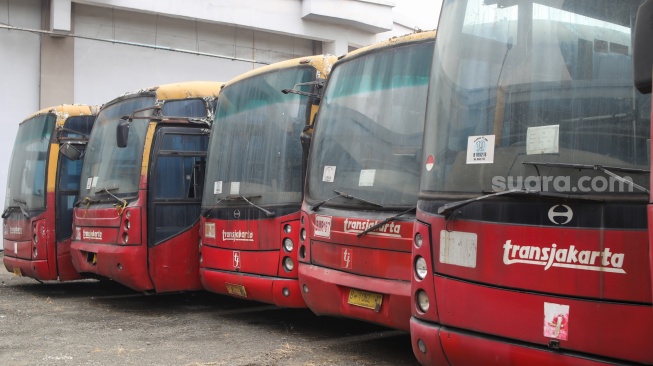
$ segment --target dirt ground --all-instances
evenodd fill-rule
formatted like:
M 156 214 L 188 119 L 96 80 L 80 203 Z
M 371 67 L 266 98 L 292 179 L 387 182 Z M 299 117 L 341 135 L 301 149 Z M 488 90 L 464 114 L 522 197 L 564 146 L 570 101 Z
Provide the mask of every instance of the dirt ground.
M 280 365 L 303 366 L 342 365 L 419 365 L 413 357 L 409 334 L 353 320 L 314 316 L 309 310 L 287 309 L 203 292 L 145 296 L 110 281 L 89 280 L 40 283 L 32 279 L 15 276 L 0 266 L 0 365 L 192 365 L 265 366 Z

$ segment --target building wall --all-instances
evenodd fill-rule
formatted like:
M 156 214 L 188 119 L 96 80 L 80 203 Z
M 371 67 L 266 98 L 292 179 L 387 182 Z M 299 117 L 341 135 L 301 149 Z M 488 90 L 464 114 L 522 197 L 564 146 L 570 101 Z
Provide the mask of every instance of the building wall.
M 226 81 L 254 68 L 286 59 L 322 53 L 343 54 L 350 50 L 382 40 L 378 35 L 388 36 L 405 33 L 410 29 L 392 20 L 393 2 L 386 0 L 157 0 L 0 0 L 0 86 L 0 110 L 3 116 L 3 133 L 0 137 L 0 195 L 4 198 L 9 159 L 19 122 L 38 109 L 64 103 L 101 104 L 127 92 L 164 83 L 194 80 Z
M 40 58 L 40 36 L 37 34 L 0 29 L 0 86 L 0 113 L 2 117 L 0 121 L 2 132 L 0 136 L 0 197 L 5 197 L 5 191 L 10 158 L 19 122 L 23 120 L 32 113 L 39 110 Z M 9 25 L 18 27 L 39 28 L 41 23 L 41 5 L 39 0 L 0 0 L 0 25 Z

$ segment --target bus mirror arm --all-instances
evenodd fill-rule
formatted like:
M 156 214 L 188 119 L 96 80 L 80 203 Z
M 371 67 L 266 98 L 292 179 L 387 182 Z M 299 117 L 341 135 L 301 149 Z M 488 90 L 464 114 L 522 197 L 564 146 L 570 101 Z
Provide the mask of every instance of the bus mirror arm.
M 118 124 L 116 134 L 116 141 L 117 147 L 121 148 L 125 148 L 128 142 L 129 128 L 130 124 L 129 123 L 129 117 L 125 116 L 126 117 L 122 117 Z
M 653 0 L 648 0 L 639 7 L 636 18 L 633 52 L 634 78 L 634 85 L 641 93 L 646 94 L 651 93 L 652 89 L 653 51 L 650 46 L 653 35 Z

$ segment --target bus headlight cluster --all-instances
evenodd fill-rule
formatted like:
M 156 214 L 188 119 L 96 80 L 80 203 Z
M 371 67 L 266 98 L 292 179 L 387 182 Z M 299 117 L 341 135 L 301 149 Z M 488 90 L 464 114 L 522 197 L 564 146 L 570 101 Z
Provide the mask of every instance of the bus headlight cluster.
M 416 299 L 417 305 L 420 311 L 424 313 L 428 311 L 430 305 L 429 301 L 428 296 L 425 291 L 421 290 L 418 290 L 416 294 Z
M 426 260 L 422 257 L 421 256 L 417 256 L 417 257 L 414 264 L 414 268 L 416 276 L 421 280 L 422 280 L 426 277 L 428 272 Z
M 306 231 L 303 227 L 300 231 L 300 237 L 301 241 L 305 241 L 307 236 Z

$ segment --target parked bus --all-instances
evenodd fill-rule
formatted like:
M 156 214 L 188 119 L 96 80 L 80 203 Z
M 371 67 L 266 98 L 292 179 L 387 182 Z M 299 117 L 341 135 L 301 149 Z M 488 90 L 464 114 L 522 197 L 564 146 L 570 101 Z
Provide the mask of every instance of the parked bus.
M 97 107 L 81 105 L 60 105 L 55 107 L 42 109 L 29 117 L 20 124 L 12 153 L 6 190 L 5 209 L 2 215 L 4 220 L 3 241 L 4 255 L 3 262 L 8 271 L 20 276 L 25 276 L 40 280 L 58 280 L 62 281 L 80 278 L 79 274 L 74 270 L 70 257 L 70 242 L 73 204 L 77 199 L 82 159 L 80 160 L 85 148 L 97 111 Z M 64 152 L 74 160 L 62 157 Z
M 423 365 L 556 365 L 653 364 L 653 317 L 651 273 L 652 262 L 646 206 L 650 201 L 650 172 L 651 100 L 633 88 L 632 37 L 639 0 L 532 1 L 528 0 L 446 0 L 443 4 L 432 67 L 424 135 L 424 150 L 413 252 L 411 339 L 415 355 Z
M 211 136 L 202 213 L 200 278 L 205 289 L 214 292 L 289 307 L 305 307 L 297 279 L 297 244 L 299 240 L 299 213 L 302 200 L 305 167 L 300 136 L 303 131 L 309 132 L 320 98 L 320 91 L 336 58 L 327 54 L 284 61 L 256 69 L 229 81 L 224 87 L 216 110 L 215 127 Z
M 435 31 L 411 34 L 352 51 L 334 65 L 317 118 L 315 135 L 309 155 L 305 200 L 302 211 L 299 250 L 299 278 L 304 298 L 309 308 L 317 314 L 354 318 L 405 330 L 409 330 L 412 226 L 415 218 L 426 98 Z
M 187 82 L 144 89 L 117 98 L 102 106 L 90 138 L 81 174 L 80 198 L 74 211 L 74 234 L 71 250 L 73 264 L 80 274 L 109 278 L 135 290 L 146 292 L 167 292 L 202 289 L 198 272 L 199 254 L 198 247 L 200 206 L 203 187 L 207 146 L 214 108 L 222 83 L 214 82 Z

